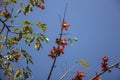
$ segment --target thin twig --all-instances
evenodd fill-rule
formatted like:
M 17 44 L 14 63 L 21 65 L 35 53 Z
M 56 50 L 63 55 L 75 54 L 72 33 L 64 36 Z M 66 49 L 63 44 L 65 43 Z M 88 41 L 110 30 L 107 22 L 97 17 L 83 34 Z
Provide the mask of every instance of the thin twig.
M 61 25 L 62 24 L 62 20 L 60 15 L 58 15 Z
M 66 5 L 63 18 L 63 22 L 64 22 L 66 14 L 68 3 L 66 3 Z
M 2 33 L 5 27 L 6 26 L 3 26 L 1 31 L 0 34 Z
M 1 19 L 0 20 L 8 30 L 9 32 L 10 30 L 6 23 Z
M 63 80 L 66 76 L 74 67 L 78 65 L 79 64 L 76 64 L 74 65 L 69 69 L 61 76 L 59 80 Z

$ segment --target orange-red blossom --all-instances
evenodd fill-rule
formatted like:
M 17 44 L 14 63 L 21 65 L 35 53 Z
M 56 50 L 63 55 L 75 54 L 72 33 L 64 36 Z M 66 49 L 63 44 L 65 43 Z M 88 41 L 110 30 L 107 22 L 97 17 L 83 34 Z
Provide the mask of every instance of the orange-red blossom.
M 101 59 L 104 61 L 100 64 L 102 64 L 101 69 L 102 67 L 102 71 L 105 71 L 109 69 L 109 67 L 107 63 L 109 59 L 109 58 L 105 56 Z
M 68 30 L 70 26 L 70 24 L 69 24 L 64 20 L 62 24 L 62 30 Z
M 85 74 L 84 71 L 79 72 L 81 71 L 77 72 L 77 74 L 75 78 L 72 78 L 72 80 L 84 80 L 82 79 L 87 76 Z
M 59 55 L 64 54 L 64 50 L 63 52 L 64 48 L 59 48 L 53 47 L 53 49 L 52 49 L 50 54 L 47 55 L 52 58 L 52 59 L 56 57 L 57 56 L 61 56 Z

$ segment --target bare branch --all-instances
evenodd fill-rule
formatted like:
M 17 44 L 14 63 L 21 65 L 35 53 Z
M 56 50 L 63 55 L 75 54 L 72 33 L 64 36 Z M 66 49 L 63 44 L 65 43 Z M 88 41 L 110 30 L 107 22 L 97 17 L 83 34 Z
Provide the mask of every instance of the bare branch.
M 69 69 L 61 76 L 59 80 L 63 80 L 66 76 L 74 67 L 78 65 L 79 64 L 76 64 L 74 65 Z

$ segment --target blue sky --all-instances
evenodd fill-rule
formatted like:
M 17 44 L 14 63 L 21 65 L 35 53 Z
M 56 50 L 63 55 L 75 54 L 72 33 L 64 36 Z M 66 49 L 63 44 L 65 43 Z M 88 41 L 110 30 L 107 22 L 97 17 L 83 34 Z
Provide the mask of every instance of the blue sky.
M 25 48 L 30 52 L 33 57 L 34 63 L 34 65 L 30 65 L 31 68 L 33 72 L 32 80 L 46 80 L 53 61 L 50 57 L 47 56 L 52 48 L 52 47 L 56 45 L 54 42 L 55 42 L 56 37 L 60 36 L 59 35 L 60 28 L 61 23 L 58 16 L 59 15 L 63 18 L 64 11 L 66 3 L 68 3 L 67 13 L 65 18 L 67 22 L 71 25 L 69 30 L 67 31 L 68 35 L 62 37 L 68 37 L 66 38 L 73 37 L 77 37 L 78 41 L 73 44 L 75 45 L 70 46 L 69 44 L 65 49 L 65 54 L 60 56 L 57 61 L 56 66 L 54 70 L 52 75 L 51 80 L 58 80 L 63 73 L 72 66 L 74 65 L 75 61 L 80 61 L 78 60 L 82 59 L 86 60 L 89 63 L 90 69 L 85 69 L 82 65 L 78 66 L 77 66 L 66 76 L 65 80 L 70 80 L 74 77 L 76 72 L 79 71 L 84 70 L 87 77 L 83 80 L 88 80 L 95 75 L 95 72 L 100 72 L 101 70 L 101 59 L 104 55 L 109 57 L 109 65 L 113 64 L 119 60 L 120 60 L 120 9 L 120 1 L 118 0 L 45 0 L 45 4 L 46 6 L 45 10 L 41 11 L 40 10 L 36 8 L 33 13 L 28 15 L 30 17 L 20 17 L 19 21 L 25 18 L 35 22 L 40 21 L 47 24 L 47 31 L 46 35 L 49 39 L 50 40 L 48 44 L 44 43 L 43 42 L 43 47 L 39 52 L 37 51 L 32 47 L 31 48 L 23 47 Z M 120 78 L 119 73 L 120 75 L 120 70 L 116 69 L 113 69 L 111 73 L 107 73 L 102 76 L 100 80 L 119 80 Z M 15 24 L 18 26 L 19 22 Z
M 66 20 L 71 26 L 68 32 L 70 34 L 66 36 L 69 37 L 77 37 L 78 39 L 78 41 L 72 46 L 68 46 L 65 50 L 65 54 L 58 58 L 56 66 L 58 66 L 57 67 L 54 72 L 51 79 L 53 80 L 57 80 L 58 78 L 63 72 L 61 72 L 61 64 L 64 68 L 65 71 L 66 67 L 66 63 L 68 68 L 75 64 L 74 63 L 76 60 L 85 59 L 89 64 L 91 68 L 88 70 L 81 66 L 78 66 L 72 70 L 73 71 L 67 76 L 66 76 L 65 80 L 69 80 L 76 75 L 72 73 L 73 72 L 84 70 L 87 76 L 85 80 L 87 80 L 91 77 L 95 75 L 95 72 L 99 72 L 101 67 L 101 57 L 105 56 L 105 55 L 109 57 L 109 65 L 113 64 L 114 63 L 119 60 L 120 60 L 120 41 L 119 43 L 120 39 L 120 21 L 120 2 L 117 0 L 70 0 L 53 0 L 51 1 L 46 1 L 46 9 L 41 13 L 42 15 L 43 12 L 44 16 L 40 15 L 42 16 L 41 19 L 48 24 L 48 30 L 47 35 L 50 39 L 50 43 L 47 45 L 47 49 L 45 46 L 43 49 L 43 53 L 41 49 L 40 55 L 46 56 L 47 53 L 49 53 L 49 51 L 54 44 L 55 46 L 53 38 L 55 39 L 58 35 L 59 34 L 58 32 L 60 28 L 60 22 L 58 16 L 60 14 L 62 18 L 63 15 L 66 2 L 68 2 L 68 6 L 66 16 Z M 41 78 L 41 79 L 45 79 L 45 75 L 46 76 L 51 66 L 50 65 L 52 62 L 52 60 L 48 58 L 44 58 L 43 56 L 43 58 L 38 65 L 38 67 L 40 63 L 44 63 L 42 68 L 40 71 L 42 75 Z M 120 74 L 120 70 L 116 69 L 113 69 L 111 74 L 107 73 L 105 74 L 100 78 L 103 80 L 118 80 L 120 79 L 119 74 Z M 47 72 L 44 72 L 44 69 L 48 70 Z M 47 68 L 44 67 L 46 64 Z M 43 78 L 42 76 L 44 75 L 44 77 Z

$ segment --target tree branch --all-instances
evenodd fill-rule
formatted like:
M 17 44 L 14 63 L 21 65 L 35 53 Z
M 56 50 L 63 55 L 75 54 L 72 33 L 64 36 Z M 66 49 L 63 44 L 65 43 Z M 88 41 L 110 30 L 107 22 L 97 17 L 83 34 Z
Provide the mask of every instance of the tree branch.
M 1 19 L 0 20 L 8 30 L 9 32 L 10 30 L 6 23 Z
M 52 74 L 55 64 L 57 59 L 57 55 L 56 55 L 51 68 L 50 71 L 49 75 L 48 76 L 47 80 L 50 80 L 50 78 Z M 60 39 L 61 41 L 62 37 L 63 29 L 61 29 L 60 36 L 59 40 Z M 60 47 L 60 43 L 58 46 L 58 50 Z M 59 54 L 59 53 L 58 52 L 58 54 Z
M 49 75 L 48 76 L 47 80 L 50 80 L 51 75 L 53 71 L 57 58 L 57 55 L 56 55 L 51 68 L 50 71 Z M 63 30 L 61 26 L 61 29 L 59 38 L 61 41 L 62 38 Z M 66 11 L 67 6 L 66 4 L 64 15 L 63 20 L 63 24 L 64 22 Z M 58 46 L 58 50 L 60 47 L 60 43 Z M 59 53 L 58 52 L 58 54 L 59 54 Z
M 97 79 L 97 77 L 102 75 L 106 72 L 110 70 L 115 67 L 119 69 L 119 67 L 118 67 L 120 63 L 120 61 L 119 61 L 114 64 L 108 67 L 110 68 L 106 70 L 101 72 L 92 78 L 91 80 L 95 80 L 96 77 Z
M 48 76 L 47 80 L 50 80 L 50 78 L 52 74 L 53 69 L 55 66 L 55 62 L 56 64 L 57 57 L 55 57 L 55 58 L 52 65 L 50 72 Z

